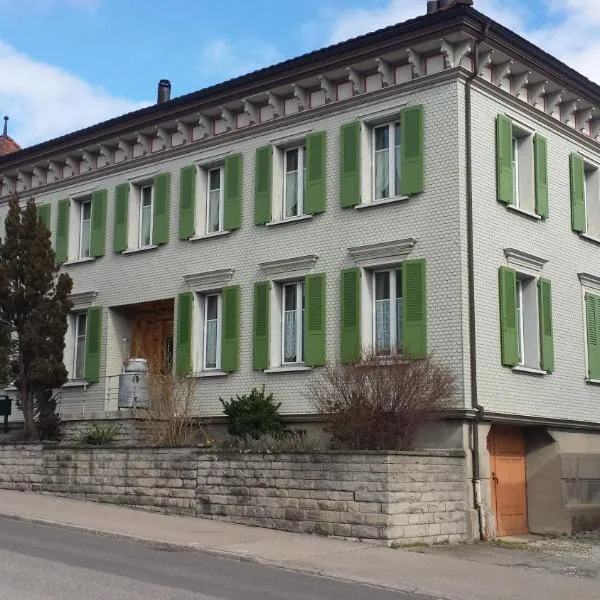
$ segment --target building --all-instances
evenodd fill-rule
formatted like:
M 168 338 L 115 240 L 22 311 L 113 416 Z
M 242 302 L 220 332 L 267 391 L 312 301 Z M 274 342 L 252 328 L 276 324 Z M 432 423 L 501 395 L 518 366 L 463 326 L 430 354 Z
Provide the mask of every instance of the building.
M 202 415 L 220 415 L 222 398 L 265 384 L 289 418 L 301 423 L 315 417 L 305 388 L 326 361 L 352 360 L 367 346 L 398 347 L 416 357 L 431 353 L 454 370 L 458 388 L 456 409 L 422 437 L 424 445 L 463 448 L 469 453 L 472 537 L 480 533 L 561 532 L 597 524 L 600 517 L 600 206 L 600 87 L 464 2 L 428 2 L 429 14 L 170 101 L 170 83 L 160 81 L 158 104 L 0 158 L 0 218 L 12 193 L 36 197 L 41 217 L 51 229 L 58 259 L 74 279 L 74 305 L 64 357 L 72 380 L 63 389 L 63 413 L 115 411 L 117 377 L 127 356 L 156 356 L 180 373 L 193 371 L 198 378 L 197 407 Z

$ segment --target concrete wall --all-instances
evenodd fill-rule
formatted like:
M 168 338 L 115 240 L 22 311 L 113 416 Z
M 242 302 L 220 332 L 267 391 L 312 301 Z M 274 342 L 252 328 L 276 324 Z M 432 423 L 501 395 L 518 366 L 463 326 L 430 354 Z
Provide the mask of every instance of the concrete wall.
M 421 542 L 466 541 L 466 509 L 465 459 L 463 451 L 429 451 L 405 453 L 339 453 L 267 455 L 206 453 L 195 448 L 177 448 L 173 449 L 109 447 L 97 448 L 58 447 L 51 445 L 0 444 L 0 488 L 39 492 L 85 500 L 110 503 L 159 512 L 212 518 L 270 528 L 379 541 L 384 544 Z

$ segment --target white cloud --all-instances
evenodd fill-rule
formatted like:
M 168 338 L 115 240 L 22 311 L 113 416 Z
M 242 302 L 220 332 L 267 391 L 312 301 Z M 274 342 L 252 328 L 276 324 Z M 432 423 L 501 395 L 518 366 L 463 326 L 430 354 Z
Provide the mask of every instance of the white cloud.
M 200 68 L 202 74 L 207 80 L 220 82 L 233 77 L 251 72 L 264 67 L 269 66 L 281 60 L 281 55 L 277 48 L 269 44 L 256 39 L 242 39 L 231 41 L 224 38 L 209 41 L 202 50 Z
M 150 104 L 112 96 L 103 89 L 96 87 L 58 67 L 34 60 L 0 41 L 0 110 L 12 117 L 9 123 L 11 136 L 23 146 L 46 140 L 96 123 Z
M 537 8 L 538 14 L 533 14 L 534 7 L 519 0 L 477 0 L 473 3 L 477 9 L 540 46 L 545 50 L 596 82 L 600 82 L 600 38 L 597 32 L 600 21 L 600 12 L 598 8 L 598 0 L 543 0 L 544 8 Z M 330 44 L 341 41 L 424 14 L 426 6 L 425 0 L 389 0 L 385 6 L 371 10 L 357 8 L 344 10 L 333 15 L 333 23 L 330 29 Z

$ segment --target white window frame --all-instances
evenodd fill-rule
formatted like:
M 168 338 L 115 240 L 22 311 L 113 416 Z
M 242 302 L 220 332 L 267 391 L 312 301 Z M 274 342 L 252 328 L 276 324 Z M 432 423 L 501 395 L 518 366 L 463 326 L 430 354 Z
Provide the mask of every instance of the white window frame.
M 521 204 L 520 200 L 521 198 L 520 188 L 519 169 L 519 138 L 513 133 L 511 144 L 513 179 L 513 189 L 514 205 L 519 208 Z
M 305 304 L 304 299 L 304 280 L 288 281 L 280 283 L 281 308 L 280 313 L 281 328 L 280 361 L 281 366 L 300 365 L 304 363 L 304 346 L 305 342 L 304 335 Z M 296 320 L 296 360 L 289 362 L 285 361 L 285 317 L 286 313 L 285 306 L 285 297 L 286 288 L 292 286 L 295 288 L 296 298 L 296 307 L 295 311 L 297 315 Z
M 396 151 L 400 154 L 399 160 L 401 161 L 402 157 L 402 148 L 401 144 L 396 148 L 395 126 L 398 125 L 400 138 L 401 136 L 400 122 L 398 118 L 388 122 L 379 124 L 374 124 L 370 126 L 371 160 L 371 197 L 373 203 L 384 202 L 401 196 L 400 189 L 396 189 L 396 166 Z M 376 155 L 378 151 L 376 149 L 376 131 L 386 127 L 388 128 L 388 196 L 377 199 L 376 180 Z M 401 162 L 398 185 L 401 186 Z
M 526 368 L 539 370 L 541 358 L 539 303 L 539 277 L 517 271 L 516 287 L 517 305 L 517 337 L 519 360 L 518 366 Z M 524 284 L 533 287 L 533 292 L 524 290 Z M 533 355 L 535 350 L 535 357 L 526 355 Z
M 204 210 L 204 222 L 203 231 L 205 235 L 209 235 L 224 231 L 224 177 L 225 179 L 224 165 L 219 165 L 221 166 L 204 167 L 206 180 Z M 218 226 L 215 231 L 209 231 L 209 227 L 211 182 L 211 173 L 218 170 L 219 174 L 219 209 L 218 207 L 219 217 Z
M 600 239 L 600 169 L 598 165 L 584 158 L 584 183 L 583 187 L 585 214 L 585 233 L 596 239 Z
M 92 222 L 92 204 L 91 197 L 86 197 L 78 200 L 80 213 L 79 216 L 79 228 L 78 235 L 79 239 L 78 248 L 78 258 L 81 259 L 89 258 L 91 255 L 91 244 Z M 88 222 L 89 231 L 87 255 L 84 255 L 83 248 L 83 240 L 84 222 Z M 84 212 L 85 206 L 89 206 L 89 219 L 84 220 Z
M 511 158 L 513 174 L 513 195 L 514 203 L 510 206 L 524 212 L 531 214 L 535 214 L 536 207 L 535 198 L 535 165 L 534 132 L 528 128 L 512 120 Z
M 283 149 L 283 182 L 282 207 L 281 215 L 283 220 L 301 216 L 305 214 L 304 210 L 306 186 L 306 147 L 304 144 L 296 146 Z M 299 180 L 297 187 L 298 196 L 297 201 L 297 207 L 296 214 L 286 215 L 287 185 L 287 175 L 288 153 L 298 151 L 298 167 L 297 171 Z
M 146 248 L 152 246 L 152 242 L 154 210 L 154 184 L 152 183 L 138 184 L 138 207 L 137 240 L 137 248 Z M 144 196 L 144 190 L 150 189 L 150 206 L 149 204 L 150 221 L 149 225 L 150 237 L 148 244 L 144 244 L 142 238 L 143 226 Z
M 85 348 L 87 340 L 87 311 L 73 312 L 73 351 L 72 366 L 73 380 L 83 380 L 85 375 Z M 79 349 L 82 343 L 83 345 L 83 358 L 81 366 L 81 373 L 77 373 L 77 358 Z M 80 317 L 85 317 L 85 330 L 82 336 L 80 332 Z
M 371 340 L 372 348 L 375 353 L 379 354 L 377 346 L 377 335 L 376 308 L 377 304 L 376 291 L 376 279 L 378 274 L 386 273 L 389 274 L 390 306 L 390 351 L 385 353 L 381 353 L 381 355 L 402 355 L 402 344 L 398 344 L 398 337 L 397 333 L 398 327 L 398 316 L 397 305 L 398 297 L 396 293 L 397 287 L 397 279 L 402 277 L 402 265 L 398 265 L 386 268 L 377 268 L 372 271 L 370 285 L 372 289 L 371 294 L 371 307 L 372 331 Z M 404 295 L 401 298 L 404 303 Z
M 203 293 L 201 296 L 203 320 L 202 327 L 202 359 L 201 364 L 203 372 L 216 371 L 220 371 L 221 367 L 222 341 L 221 342 L 222 322 L 222 295 L 221 291 Z M 208 321 L 208 297 L 217 297 L 217 316 L 216 349 L 216 363 L 214 367 L 207 366 L 207 353 L 208 329 L 207 325 Z

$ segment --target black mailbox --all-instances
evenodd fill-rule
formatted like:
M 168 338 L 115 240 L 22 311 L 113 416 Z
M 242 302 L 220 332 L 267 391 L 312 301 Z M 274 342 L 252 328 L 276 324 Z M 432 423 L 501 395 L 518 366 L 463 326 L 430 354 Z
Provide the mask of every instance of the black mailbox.
M 11 400 L 8 396 L 2 395 L 0 398 L 0 416 L 11 416 L 11 408 L 12 404 Z

